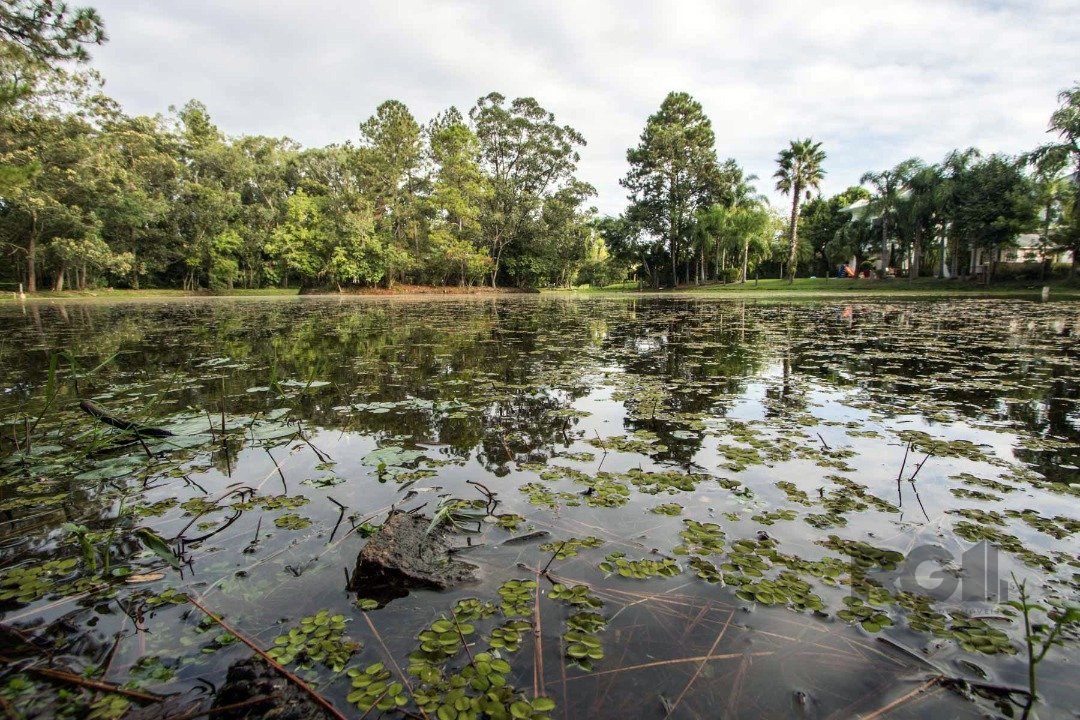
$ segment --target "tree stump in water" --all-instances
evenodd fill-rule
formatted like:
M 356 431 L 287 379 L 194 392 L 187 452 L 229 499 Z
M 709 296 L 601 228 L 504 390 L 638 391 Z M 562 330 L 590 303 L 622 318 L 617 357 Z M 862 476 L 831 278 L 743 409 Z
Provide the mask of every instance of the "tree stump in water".
M 450 533 L 440 525 L 428 531 L 431 519 L 396 511 L 391 513 L 378 532 L 370 538 L 359 554 L 350 582 L 350 589 L 363 598 L 375 600 L 382 604 L 407 595 L 411 590 L 419 588 L 446 589 L 475 579 L 476 566 L 453 559 L 451 555 Z

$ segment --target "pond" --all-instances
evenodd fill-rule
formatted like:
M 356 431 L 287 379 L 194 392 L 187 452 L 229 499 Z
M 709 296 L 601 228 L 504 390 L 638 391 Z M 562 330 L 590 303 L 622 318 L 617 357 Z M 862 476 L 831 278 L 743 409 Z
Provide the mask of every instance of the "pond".
M 1028 684 L 1028 656 L 1016 582 L 1048 609 L 1079 596 L 1080 318 L 1077 304 L 989 300 L 775 303 L 622 296 L 579 298 L 546 295 L 445 299 L 286 298 L 0 305 L 0 617 L 4 649 L 0 696 L 21 717 L 194 717 L 209 708 L 230 666 L 253 655 L 243 639 L 267 651 L 346 717 L 798 717 L 982 717 L 988 712 L 1020 714 Z M 353 576 L 358 554 L 394 508 L 433 519 L 427 530 L 463 548 L 452 557 L 475 566 L 477 579 L 445 590 L 417 588 L 387 595 Z M 1075 627 L 1036 666 L 1042 715 L 1070 713 L 1080 701 Z M 116 421 L 110 425 L 79 407 L 87 399 Z M 262 717 L 259 698 L 233 716 Z

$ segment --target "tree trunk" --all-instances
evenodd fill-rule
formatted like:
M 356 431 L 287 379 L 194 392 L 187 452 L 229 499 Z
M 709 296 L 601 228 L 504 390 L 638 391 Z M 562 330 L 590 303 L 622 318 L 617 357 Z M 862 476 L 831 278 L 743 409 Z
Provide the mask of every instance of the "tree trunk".
M 889 257 L 888 224 L 888 209 L 882 214 L 882 233 L 881 256 L 879 262 L 879 274 L 884 277 L 888 265 Z
M 66 264 L 61 264 L 56 276 L 53 289 L 54 292 L 59 292 L 63 291 L 66 268 Z
M 948 239 L 947 224 L 942 229 L 940 248 L 941 256 L 939 266 L 940 268 L 939 277 L 944 279 L 946 275 L 946 252 L 948 244 Z
M 914 280 L 919 276 L 922 248 L 922 238 L 923 230 L 921 226 L 917 226 L 914 233 L 912 249 L 912 255 L 909 270 L 909 280 Z
M 677 230 L 674 222 L 672 223 L 669 240 L 669 250 L 671 257 L 671 273 L 672 287 L 674 288 L 678 286 L 677 259 L 677 251 L 678 247 L 677 236 Z
M 952 248 L 950 269 L 952 277 L 957 278 L 959 266 L 959 237 L 956 237 L 954 233 L 949 233 L 954 235 L 952 238 Z
M 744 237 L 741 265 L 740 283 L 745 284 L 747 280 L 748 258 L 749 235 Z
M 493 255 L 493 264 L 491 274 L 491 285 L 492 289 L 497 289 L 497 277 L 501 258 L 502 248 L 503 250 L 501 239 L 500 237 L 496 236 L 493 247 L 498 248 Z
M 27 258 L 27 291 L 32 293 L 36 291 L 36 252 L 38 228 L 37 227 L 37 215 L 35 211 L 31 215 L 32 222 L 31 231 L 28 241 Z
M 802 190 L 800 185 L 796 183 L 793 189 L 792 207 L 791 211 L 789 233 L 789 251 L 788 266 L 789 284 L 793 284 L 795 275 L 798 234 L 797 232 L 798 212 L 800 197 Z

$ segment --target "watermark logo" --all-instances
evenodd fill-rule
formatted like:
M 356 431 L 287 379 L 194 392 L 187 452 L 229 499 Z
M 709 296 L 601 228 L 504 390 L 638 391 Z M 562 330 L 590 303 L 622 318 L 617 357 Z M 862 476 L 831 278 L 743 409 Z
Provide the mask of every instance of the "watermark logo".
M 1000 577 L 998 549 L 984 541 L 967 549 L 957 558 L 953 552 L 939 545 L 922 545 L 915 547 L 895 569 L 876 577 L 886 588 L 928 596 L 939 602 L 967 603 L 1004 602 L 1008 600 L 1010 584 L 1007 580 Z

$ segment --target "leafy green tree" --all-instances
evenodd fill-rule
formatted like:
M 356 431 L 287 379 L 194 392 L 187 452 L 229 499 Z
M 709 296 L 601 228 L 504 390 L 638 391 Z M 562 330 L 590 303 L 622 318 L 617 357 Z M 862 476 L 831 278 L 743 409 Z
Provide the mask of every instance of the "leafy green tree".
M 236 230 L 240 234 L 241 242 L 236 252 L 240 275 L 246 287 L 255 287 L 263 281 L 266 268 L 263 249 L 267 239 L 284 216 L 286 202 L 300 181 L 299 160 L 300 146 L 288 138 L 257 136 L 245 136 L 233 141 L 234 160 L 239 178 L 240 207 Z
M 992 155 L 975 163 L 961 177 L 956 191 L 954 217 L 954 232 L 973 251 L 981 249 L 990 254 L 991 266 L 987 281 L 993 276 L 999 252 L 1014 242 L 1019 234 L 1034 228 L 1037 224 L 1036 205 L 1031 181 L 1021 170 L 1022 164 L 1002 155 Z
M 215 266 L 221 266 L 222 254 L 234 251 L 235 243 L 219 241 L 239 215 L 240 201 L 237 155 L 225 142 L 224 136 L 212 122 L 205 106 L 197 101 L 191 101 L 177 111 L 176 131 L 180 147 L 180 158 L 184 169 L 178 194 L 178 202 L 173 204 L 170 224 L 184 270 L 184 289 L 197 289 L 205 283 L 212 288 L 218 287 L 222 274 L 215 271 Z
M 787 264 L 790 284 L 794 282 L 797 259 L 799 206 L 804 193 L 809 200 L 811 190 L 818 188 L 825 174 L 822 165 L 826 156 L 820 144 L 808 139 L 790 141 L 789 147 L 782 150 L 777 157 L 778 171 L 773 175 L 777 180 L 776 187 L 782 194 L 791 195 L 792 201 L 788 232 L 789 236 L 789 248 Z
M 316 249 L 324 243 L 324 223 L 317 199 L 308 195 L 302 188 L 287 199 L 284 217 L 281 223 L 275 227 L 265 245 L 265 253 L 278 264 L 270 276 L 280 278 L 284 287 L 288 287 L 290 275 L 298 277 L 302 280 L 313 280 L 321 270 Z
M 659 110 L 648 118 L 638 145 L 626 151 L 630 169 L 620 183 L 630 192 L 629 217 L 655 237 L 667 240 L 672 286 L 678 285 L 678 265 L 681 241 L 690 235 L 695 213 L 718 201 L 720 181 L 712 124 L 700 104 L 686 92 L 671 92 L 664 100 Z
M 947 154 L 941 165 L 942 179 L 942 204 L 941 211 L 946 230 L 945 245 L 949 248 L 950 266 L 950 276 L 956 277 L 959 270 L 961 243 L 960 235 L 956 231 L 957 227 L 956 216 L 958 208 L 962 201 L 962 192 L 965 182 L 965 178 L 972 164 L 980 158 L 981 154 L 976 148 L 971 147 L 963 150 L 955 150 Z M 945 276 L 946 261 L 943 253 L 940 275 Z
M 389 99 L 378 106 L 374 115 L 360 125 L 361 143 L 357 157 L 360 183 L 374 210 L 376 232 L 383 244 L 396 250 L 387 255 L 386 283 L 392 285 L 397 275 L 402 274 L 421 256 L 420 206 L 418 192 L 423 181 L 420 175 L 423 148 L 421 127 L 403 103 Z
M 96 74 L 44 68 L 30 79 L 34 92 L 0 115 L 0 167 L 6 168 L 0 216 L 4 244 L 12 255 L 23 260 L 24 279 L 28 291 L 35 292 L 41 271 L 39 262 L 56 258 L 41 254 L 44 244 L 53 237 L 83 237 L 95 231 L 99 222 L 94 212 L 99 203 L 102 179 L 96 166 L 97 152 L 93 139 L 94 125 L 100 103 L 100 81 Z
M 850 187 L 843 192 L 829 198 L 815 197 L 807 201 L 800 209 L 799 224 L 799 233 L 812 250 L 814 260 L 819 262 L 817 271 L 829 275 L 835 265 L 861 253 L 858 248 L 852 248 L 852 252 L 840 252 L 840 247 L 848 247 L 848 244 L 834 243 L 831 251 L 827 251 L 826 247 L 835 240 L 837 235 L 851 220 L 850 214 L 846 209 L 856 202 L 869 199 L 869 192 L 860 187 Z
M 460 285 L 470 284 L 489 271 L 492 263 L 481 247 L 483 240 L 483 229 L 480 219 L 484 206 L 490 199 L 490 187 L 479 165 L 479 141 L 456 108 L 451 108 L 431 123 L 428 131 L 431 161 L 436 166 L 429 203 L 433 209 L 429 237 L 432 247 L 432 260 L 444 280 L 447 275 L 446 270 L 451 269 L 457 273 Z
M 170 261 L 169 235 L 164 225 L 180 187 L 182 171 L 177 140 L 163 125 L 160 118 L 142 117 L 127 117 L 117 114 L 104 123 L 97 137 L 97 145 L 103 150 L 99 166 L 106 189 L 96 212 L 102 223 L 102 234 L 112 248 L 130 255 L 130 285 L 137 290 L 140 286 L 140 279 L 152 272 L 159 273 L 166 269 Z
M 909 279 L 913 280 L 919 276 L 926 242 L 933 240 L 937 229 L 943 222 L 943 217 L 948 198 L 948 187 L 941 169 L 936 166 L 920 166 L 915 169 L 905 182 L 906 196 L 901 201 L 899 209 L 900 225 L 910 229 L 912 244 L 909 268 Z M 944 242 L 940 250 L 944 253 Z
M 594 228 L 603 241 L 606 251 L 613 262 L 625 268 L 624 276 L 629 273 L 632 278 L 646 281 L 651 285 L 659 287 L 659 276 L 664 258 L 663 247 L 647 237 L 642 227 L 630 220 L 625 213 L 618 216 L 605 216 L 594 220 Z
M 527 240 L 537 237 L 535 227 L 544 199 L 573 183 L 580 156 L 576 148 L 585 145 L 584 138 L 570 126 L 557 124 L 555 117 L 531 97 L 517 98 L 507 104 L 506 98 L 497 92 L 479 99 L 469 115 L 480 145 L 481 166 L 487 175 L 491 190 L 484 195 L 483 211 L 480 215 L 484 242 L 492 258 L 491 284 L 496 287 L 505 252 L 509 250 L 521 254 L 528 253 Z

